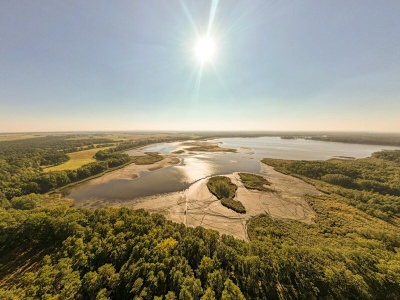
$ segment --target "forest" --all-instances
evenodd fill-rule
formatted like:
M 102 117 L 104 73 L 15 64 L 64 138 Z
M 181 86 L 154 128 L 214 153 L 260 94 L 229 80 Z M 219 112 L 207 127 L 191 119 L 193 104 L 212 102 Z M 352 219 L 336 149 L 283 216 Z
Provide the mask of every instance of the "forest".
M 99 143 L 106 144 L 116 141 L 71 141 L 58 137 L 48 137 L 35 141 L 0 142 L 1 155 L 0 232 L 0 299 L 246 299 L 400 299 L 400 238 L 399 234 L 400 200 L 399 189 L 400 151 L 386 151 L 374 153 L 371 157 L 357 160 L 299 161 L 264 159 L 263 163 L 271 165 L 279 171 L 296 176 L 315 185 L 323 194 L 316 196 L 306 196 L 307 201 L 316 213 L 312 223 L 274 219 L 265 214 L 250 218 L 247 223 L 249 242 L 200 227 L 191 228 L 167 220 L 163 215 L 125 208 L 83 209 L 74 208 L 73 203 L 53 193 L 44 193 L 54 189 L 59 183 L 53 186 L 35 180 L 43 176 L 57 176 L 44 174 L 41 163 L 43 155 L 52 151 L 60 152 L 75 145 L 82 148 Z M 119 151 L 137 146 L 136 141 L 124 141 L 114 148 L 99 151 L 93 166 L 83 166 L 90 169 L 87 175 L 109 167 L 111 161 L 125 156 Z M 240 173 L 249 187 L 255 189 L 268 189 L 269 183 L 258 176 Z M 233 195 L 215 183 L 209 187 L 229 198 Z M 26 189 L 24 185 L 34 183 L 45 188 L 34 193 Z M 13 187 L 18 191 L 14 194 L 9 192 Z
M 148 213 L 142 210 L 135 211 L 125 208 L 88 210 L 72 208 L 67 205 L 4 208 L 0 210 L 0 299 L 7 299 L 346 299 L 399 299 L 400 279 L 400 264 L 398 227 L 381 220 L 369 216 L 353 207 L 325 196 L 307 199 L 317 214 L 314 224 L 307 224 L 297 221 L 274 220 L 264 214 L 253 218 L 247 223 L 250 243 L 200 227 L 192 228 L 166 220 L 162 215 Z M 41 201 L 40 196 L 28 196 L 35 203 Z

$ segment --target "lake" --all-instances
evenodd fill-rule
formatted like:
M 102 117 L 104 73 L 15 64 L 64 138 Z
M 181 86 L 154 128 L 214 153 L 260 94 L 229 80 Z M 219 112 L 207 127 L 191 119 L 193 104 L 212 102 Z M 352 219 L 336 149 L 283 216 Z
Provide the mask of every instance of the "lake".
M 182 159 L 180 164 L 153 171 L 143 171 L 137 179 L 117 179 L 93 185 L 88 182 L 74 187 L 64 193 L 66 197 L 74 199 L 78 203 L 89 199 L 103 201 L 126 200 L 140 197 L 185 190 L 191 184 L 196 181 L 209 176 L 227 174 L 235 172 L 244 172 L 261 173 L 260 158 L 274 158 L 298 160 L 324 160 L 339 156 L 361 158 L 370 156 L 374 152 L 386 149 L 398 149 L 397 147 L 373 145 L 365 145 L 318 141 L 299 139 L 282 139 L 278 137 L 258 137 L 256 138 L 223 138 L 210 140 L 210 142 L 219 143 L 221 147 L 237 149 L 236 153 L 225 152 L 219 153 L 172 154 Z M 145 147 L 144 151 L 154 151 L 166 155 L 171 155 L 171 152 L 182 149 L 180 142 L 174 143 L 164 143 Z M 138 150 L 132 150 L 125 153 L 134 154 Z

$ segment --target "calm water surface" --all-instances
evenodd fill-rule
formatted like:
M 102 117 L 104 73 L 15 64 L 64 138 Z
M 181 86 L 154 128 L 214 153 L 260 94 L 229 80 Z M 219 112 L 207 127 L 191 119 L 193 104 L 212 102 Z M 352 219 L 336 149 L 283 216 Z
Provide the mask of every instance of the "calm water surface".
M 276 137 L 261 137 L 257 138 L 222 138 L 211 141 L 221 143 L 221 147 L 237 149 L 237 153 L 215 153 L 181 154 L 176 156 L 182 159 L 178 166 L 171 166 L 151 172 L 147 171 L 141 172 L 139 178 L 133 179 L 117 179 L 95 185 L 82 184 L 66 191 L 66 196 L 75 200 L 78 204 L 90 199 L 107 201 L 124 200 L 164 193 L 185 190 L 191 183 L 208 176 L 226 174 L 234 172 L 246 172 L 259 173 L 261 169 L 260 158 L 273 158 L 303 160 L 325 160 L 337 156 L 345 156 L 359 158 L 370 156 L 371 153 L 385 149 L 396 149 L 396 147 L 371 145 L 350 144 L 305 140 L 287 140 Z M 183 147 L 177 143 L 163 143 L 144 148 L 145 151 L 155 151 L 166 155 Z M 126 152 L 134 155 L 135 150 Z

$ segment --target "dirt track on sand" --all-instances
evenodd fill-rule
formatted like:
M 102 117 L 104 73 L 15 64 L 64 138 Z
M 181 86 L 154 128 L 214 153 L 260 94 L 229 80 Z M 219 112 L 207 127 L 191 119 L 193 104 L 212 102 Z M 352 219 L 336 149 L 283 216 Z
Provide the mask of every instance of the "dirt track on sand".
M 275 218 L 299 220 L 310 223 L 315 213 L 304 199 L 305 194 L 316 195 L 320 193 L 312 186 L 296 178 L 275 171 L 272 167 L 261 164 L 265 178 L 269 181 L 274 192 L 263 192 L 245 189 L 237 173 L 227 175 L 238 187 L 235 199 L 241 201 L 247 210 L 246 214 L 239 214 L 221 205 L 220 201 L 210 193 L 207 187 L 207 177 L 193 184 L 185 191 L 146 197 L 120 202 L 114 202 L 111 206 L 126 207 L 137 209 L 143 208 L 151 212 L 163 213 L 169 220 L 182 223 L 188 226 L 201 226 L 216 230 L 223 234 L 229 234 L 248 241 L 246 225 L 247 219 L 265 212 Z M 92 209 L 94 204 L 87 203 Z

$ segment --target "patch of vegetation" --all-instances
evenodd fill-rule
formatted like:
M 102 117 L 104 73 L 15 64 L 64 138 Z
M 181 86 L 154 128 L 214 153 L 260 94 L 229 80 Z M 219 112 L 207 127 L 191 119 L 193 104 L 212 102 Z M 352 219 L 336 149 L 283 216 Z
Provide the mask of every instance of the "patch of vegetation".
M 397 134 L 367 134 L 363 135 L 351 134 L 346 135 L 342 134 L 327 134 L 320 136 L 313 136 L 308 139 L 315 140 L 332 142 L 351 143 L 361 144 L 380 145 L 385 145 L 400 146 L 400 136 Z
M 135 156 L 131 157 L 131 159 L 135 164 L 140 165 L 144 165 L 153 164 L 164 159 L 164 157 L 160 155 L 156 152 L 145 152 L 146 155 L 140 156 Z
M 45 172 L 55 171 L 70 170 L 75 170 L 81 167 L 86 164 L 91 163 L 96 161 L 96 159 L 94 158 L 96 154 L 99 150 L 97 146 L 96 147 L 96 148 L 74 152 L 69 153 L 66 155 L 70 158 L 69 159 L 68 161 L 62 164 L 44 169 Z M 103 151 L 110 148 L 112 147 L 108 147 L 103 149 Z
M 392 161 L 398 163 L 400 163 L 400 150 L 384 150 L 386 151 L 377 152 L 373 153 L 372 156 L 373 157 L 380 159 L 382 159 L 388 161 Z
M 207 186 L 211 193 L 217 197 L 221 202 L 222 205 L 235 211 L 239 213 L 246 213 L 245 207 L 243 205 L 240 201 L 234 200 L 235 194 L 236 194 L 237 186 L 231 182 L 230 178 L 223 176 L 210 177 L 207 183 Z
M 224 198 L 231 199 L 235 198 L 236 189 L 237 191 L 237 186 L 231 182 L 231 181 L 228 177 L 222 176 L 215 176 L 208 179 L 207 186 L 210 192 L 214 195 L 220 200 Z
M 236 149 L 223 148 L 219 146 L 220 145 L 216 143 L 206 142 L 197 141 L 199 142 L 186 142 L 182 144 L 186 146 L 192 146 L 186 150 L 196 152 L 237 152 Z
M 346 133 L 340 132 L 334 133 L 335 132 L 317 133 L 313 132 L 293 133 L 289 133 L 282 135 L 282 133 L 269 133 L 262 136 L 279 136 L 283 139 L 304 139 L 331 142 L 350 143 L 359 144 L 382 145 L 400 146 L 400 135 L 397 133 Z
M 226 207 L 233 210 L 238 213 L 245 214 L 246 212 L 246 210 L 244 206 L 240 201 L 232 199 L 224 198 L 221 199 L 221 204 Z
M 271 183 L 263 177 L 259 175 L 248 173 L 239 173 L 240 178 L 244 186 L 248 189 L 254 189 L 256 190 L 270 192 L 275 190 L 265 187 L 265 185 L 271 185 Z
M 306 198 L 316 212 L 315 224 L 307 224 L 296 221 L 275 220 L 266 215 L 254 217 L 247 223 L 250 243 L 200 227 L 192 228 L 166 220 L 163 216 L 126 208 L 89 210 L 61 207 L 26 210 L 0 209 L 0 299 L 40 299 L 53 297 L 67 299 L 189 299 L 397 299 L 400 286 L 400 259 L 397 250 L 400 246 L 398 227 L 370 216 L 329 196 Z
M 19 210 L 32 210 L 36 208 L 51 208 L 63 206 L 71 207 L 74 203 L 72 199 L 61 198 L 61 194 L 55 193 L 48 195 L 36 194 L 32 194 L 15 197 L 9 201 L 4 198 L 4 196 L 0 195 L 0 208 L 7 209 L 11 208 Z
M 185 152 L 184 150 L 175 150 L 177 151 L 173 151 L 170 153 L 175 154 L 181 154 Z
M 315 185 L 318 189 L 327 193 L 339 195 L 343 201 L 356 207 L 373 216 L 386 220 L 390 220 L 394 221 L 400 218 L 400 186 L 399 182 L 400 166 L 400 150 L 386 151 L 388 150 L 375 153 L 369 158 L 350 160 L 333 159 L 326 161 L 296 161 L 273 159 L 263 159 L 262 162 L 272 166 L 277 170 L 283 173 L 296 176 Z
M 235 149 L 223 148 L 222 148 L 218 146 L 194 146 L 196 147 L 192 147 L 188 148 L 188 151 L 197 152 L 236 152 L 236 150 Z

